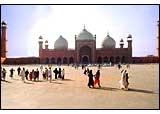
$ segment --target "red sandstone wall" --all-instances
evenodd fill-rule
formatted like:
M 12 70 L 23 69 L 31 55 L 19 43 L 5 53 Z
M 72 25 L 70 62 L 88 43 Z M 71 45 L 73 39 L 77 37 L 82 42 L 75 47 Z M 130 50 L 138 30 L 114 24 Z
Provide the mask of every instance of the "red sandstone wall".
M 159 63 L 159 57 L 133 57 L 132 59 L 133 63 Z
M 5 59 L 4 64 L 39 64 L 39 58 L 35 57 L 28 57 L 24 58 L 6 58 L 6 61 Z

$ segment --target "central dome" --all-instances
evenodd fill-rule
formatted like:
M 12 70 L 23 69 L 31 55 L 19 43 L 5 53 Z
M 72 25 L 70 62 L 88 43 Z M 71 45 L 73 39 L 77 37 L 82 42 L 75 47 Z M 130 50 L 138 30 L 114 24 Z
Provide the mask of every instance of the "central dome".
M 109 36 L 109 32 L 103 41 L 102 44 L 102 48 L 115 48 L 116 43 L 114 39 L 113 38 Z
M 77 40 L 95 40 L 95 39 L 91 33 L 89 32 L 84 28 L 79 34 L 77 38 Z
M 55 41 L 54 45 L 54 49 L 68 49 L 68 43 L 66 39 L 61 36 Z

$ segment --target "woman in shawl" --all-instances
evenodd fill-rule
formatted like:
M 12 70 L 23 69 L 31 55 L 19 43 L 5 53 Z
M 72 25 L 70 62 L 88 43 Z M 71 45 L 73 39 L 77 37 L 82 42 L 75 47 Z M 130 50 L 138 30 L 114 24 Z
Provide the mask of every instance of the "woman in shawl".
M 128 86 L 130 84 L 126 81 L 128 80 L 126 75 L 127 73 L 127 71 L 125 70 L 123 70 L 122 73 L 120 81 L 119 80 L 120 85 L 120 89 L 128 90 Z
M 91 69 L 88 74 L 89 79 L 88 86 L 90 89 L 92 85 L 93 89 L 94 87 L 94 83 L 92 71 Z

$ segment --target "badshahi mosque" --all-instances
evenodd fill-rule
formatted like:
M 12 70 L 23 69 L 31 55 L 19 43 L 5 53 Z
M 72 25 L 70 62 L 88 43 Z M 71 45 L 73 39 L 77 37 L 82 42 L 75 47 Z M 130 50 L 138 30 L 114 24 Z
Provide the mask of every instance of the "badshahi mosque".
M 159 20 L 158 23 L 158 33 L 157 42 L 158 40 L 157 56 L 136 57 L 132 57 L 132 35 L 130 34 L 123 39 L 122 39 L 118 42 L 119 48 L 116 48 L 116 41 L 107 33 L 103 40 L 101 44 L 101 48 L 96 48 L 96 35 L 94 35 L 88 30 L 84 27 L 80 33 L 74 37 L 72 38 L 75 38 L 75 49 L 69 49 L 68 46 L 68 42 L 61 34 L 59 37 L 54 43 L 54 48 L 49 50 L 48 45 L 48 41 L 41 36 L 38 39 L 39 53 L 39 57 L 31 57 L 11 58 L 7 58 L 7 48 L 6 50 L 7 44 L 7 26 L 6 22 L 3 21 L 1 25 L 1 63 L 6 64 L 30 64 L 28 63 L 34 64 L 32 63 L 41 64 L 98 64 L 111 63 L 115 64 L 120 63 L 158 63 L 159 61 Z M 127 47 L 124 47 L 124 43 L 127 43 Z
M 60 35 L 58 39 L 55 41 L 54 45 L 54 49 L 48 49 L 48 42 L 47 40 L 44 42 L 45 48 L 43 48 L 43 39 L 41 35 L 39 38 L 39 53 L 40 61 L 43 63 L 61 64 L 76 63 L 80 64 L 97 63 L 99 64 L 104 63 L 110 63 L 108 62 L 115 63 L 119 63 L 119 62 L 123 63 L 130 62 L 132 57 L 132 36 L 130 33 L 126 38 L 128 45 L 128 47 L 124 48 L 124 42 L 122 38 L 119 43 L 120 47 L 121 48 L 115 48 L 116 44 L 115 40 L 109 34 L 109 33 L 105 36 L 104 37 L 104 41 L 103 39 L 101 48 L 96 48 L 96 35 L 94 35 L 91 33 L 84 27 L 84 29 L 77 35 L 75 35 L 75 49 L 69 49 L 68 46 L 68 42 L 64 37 Z

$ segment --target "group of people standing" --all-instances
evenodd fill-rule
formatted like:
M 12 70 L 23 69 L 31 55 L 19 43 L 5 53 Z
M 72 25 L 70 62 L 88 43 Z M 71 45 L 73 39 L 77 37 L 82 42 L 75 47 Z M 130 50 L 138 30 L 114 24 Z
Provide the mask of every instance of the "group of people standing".
M 45 71 L 42 71 L 43 78 L 44 80 L 48 80 L 49 79 L 51 83 L 53 76 L 52 71 L 50 66 L 48 70 L 48 68 L 45 68 Z M 57 69 L 59 68 L 55 68 L 53 71 L 53 72 L 55 75 L 55 79 L 59 79 L 58 78 L 63 80 L 65 77 L 65 71 L 63 68 L 61 71 L 61 68 Z
M 47 68 L 47 66 L 43 72 L 43 66 L 40 66 L 40 70 L 43 77 L 43 79 L 48 81 L 48 79 L 51 83 L 53 76 L 53 72 L 55 75 L 55 79 L 59 79 L 58 78 L 63 80 L 65 77 L 65 72 L 63 68 L 62 71 L 60 67 L 58 71 L 58 68 L 55 68 L 52 72 L 51 67 Z M 19 66 L 17 69 L 18 77 L 19 75 L 24 83 L 26 81 L 24 80 L 33 81 L 39 81 L 40 79 L 40 73 L 38 69 L 38 67 L 35 71 L 33 68 L 29 73 L 28 69 L 24 70 L 26 69 L 24 68 L 21 69 Z M 6 74 L 7 72 L 4 67 L 3 70 L 1 66 L 1 80 L 5 80 L 4 81 L 6 80 Z M 12 68 L 10 70 L 10 75 L 8 75 L 12 78 L 10 79 L 13 79 L 13 75 L 15 70 Z
M 38 67 L 36 70 L 32 69 L 33 70 L 29 72 L 27 68 L 25 71 L 25 68 L 21 69 L 20 67 L 17 68 L 18 76 L 20 76 L 23 82 L 25 82 L 25 80 L 36 81 L 37 80 L 38 82 L 39 78 L 39 72 Z
M 86 76 L 87 74 L 89 79 L 88 82 L 88 87 L 91 88 L 92 87 L 93 89 L 98 82 L 98 86 L 101 87 L 100 82 L 100 72 L 99 68 L 94 76 L 91 69 L 90 71 L 89 68 L 85 68 L 84 73 Z

